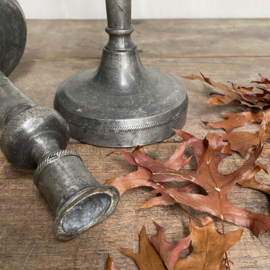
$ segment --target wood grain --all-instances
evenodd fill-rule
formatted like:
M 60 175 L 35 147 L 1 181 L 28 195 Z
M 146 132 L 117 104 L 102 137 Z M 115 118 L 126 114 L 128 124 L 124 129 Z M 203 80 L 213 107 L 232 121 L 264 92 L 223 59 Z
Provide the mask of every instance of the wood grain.
M 136 31 L 132 34 L 132 38 L 140 51 L 143 57 L 150 58 L 202 57 L 226 57 L 231 56 L 235 57 L 244 56 L 270 56 L 269 46 L 270 36 L 265 33 L 269 27 L 269 19 L 250 19 L 244 20 L 214 19 L 194 20 L 185 19 L 181 20 L 171 19 L 169 20 L 132 20 Z M 28 43 L 25 54 L 25 58 L 78 58 L 82 59 L 95 58 L 100 58 L 103 46 L 108 42 L 108 36 L 104 30 L 107 24 L 105 20 L 28 20 Z
M 175 241 L 188 235 L 189 217 L 177 206 L 166 207 L 156 207 L 146 210 L 140 210 L 136 208 L 151 197 L 150 188 L 140 188 L 129 191 L 124 194 L 114 214 L 90 231 L 69 242 L 60 242 L 54 239 L 51 229 L 54 217 L 45 199 L 33 183 L 33 172 L 19 170 L 11 166 L 0 152 L 0 269 L 81 269 L 104 270 L 108 252 L 120 270 L 133 270 L 137 269 L 133 261 L 119 252 L 118 247 L 124 247 L 138 252 L 138 234 L 144 224 L 146 228 L 149 235 L 156 233 L 152 219 L 164 227 L 169 241 Z M 240 109 L 232 105 L 222 107 L 203 104 L 212 89 L 203 83 L 185 80 L 180 77 L 200 71 L 215 80 L 225 82 L 229 80 L 245 85 L 258 77 L 258 73 L 268 76 L 270 68 L 270 50 L 269 36 L 264 35 L 270 20 L 144 20 L 135 22 L 136 30 L 134 40 L 142 52 L 142 60 L 145 65 L 173 75 L 185 84 L 190 99 L 188 120 L 184 130 L 202 138 L 211 130 L 202 125 L 201 120 L 213 121 L 221 118 L 220 113 L 224 111 L 234 112 Z M 41 106 L 52 107 L 55 92 L 58 86 L 63 80 L 76 73 L 98 65 L 102 47 L 106 42 L 107 38 L 103 30 L 106 21 L 28 21 L 29 36 L 26 52 L 22 61 L 10 78 L 21 90 Z M 112 149 L 90 146 L 72 140 L 67 148 L 77 151 L 82 157 L 86 166 L 101 184 L 108 179 L 131 172 L 135 169 L 120 156 L 105 157 Z M 229 257 L 235 263 L 230 267 L 234 270 L 246 269 L 251 270 L 268 270 L 270 263 L 270 233 L 262 233 L 257 240 L 246 228 L 241 242 L 230 250 Z M 259 192 L 235 186 L 229 196 L 230 200 L 237 205 L 248 210 L 269 215 L 269 203 L 266 197 Z M 181 139 L 175 136 L 165 142 L 144 147 L 149 156 L 166 161 L 177 147 L 181 146 Z M 220 171 L 227 173 L 237 168 L 243 161 L 238 155 L 234 155 L 223 162 Z M 269 154 L 262 154 L 258 162 L 269 164 Z M 269 184 L 269 176 L 261 173 L 258 180 Z M 236 230 L 237 226 L 225 223 L 225 231 Z M 256 131 L 257 126 L 253 125 L 244 130 Z M 194 215 L 200 215 L 196 211 L 189 209 Z M 190 167 L 195 168 L 195 162 L 191 161 Z M 193 153 L 187 149 L 186 157 Z M 220 228 L 220 222 L 215 218 L 216 224 Z

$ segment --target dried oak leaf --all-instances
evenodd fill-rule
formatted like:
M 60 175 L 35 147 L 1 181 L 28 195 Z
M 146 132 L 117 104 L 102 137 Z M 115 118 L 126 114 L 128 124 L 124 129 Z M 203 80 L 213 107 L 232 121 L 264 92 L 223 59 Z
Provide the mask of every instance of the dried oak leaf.
M 230 133 L 232 131 L 236 128 L 241 127 L 248 125 L 252 123 L 259 123 L 263 122 L 264 114 L 270 114 L 270 109 L 269 109 L 264 112 L 254 113 L 250 112 L 232 113 L 223 113 L 223 114 L 227 119 L 222 121 L 210 123 L 211 122 L 206 122 L 202 121 L 203 123 L 209 127 L 216 128 L 220 128 L 225 129 L 226 133 Z
M 237 152 L 244 158 L 247 154 L 249 149 L 253 146 L 258 146 L 260 143 L 260 138 L 258 134 L 257 133 L 243 132 L 233 132 L 235 133 L 224 134 L 220 135 L 223 141 L 228 141 L 232 150 Z
M 165 171 L 164 168 L 159 169 L 155 168 L 153 169 L 145 164 L 144 167 L 152 171 L 152 180 L 158 182 L 169 182 L 173 181 L 182 182 L 188 182 L 196 184 L 204 188 L 208 195 L 204 196 L 199 194 L 194 194 L 179 192 L 173 189 L 159 189 L 160 193 L 164 193 L 170 195 L 175 201 L 189 206 L 200 211 L 209 213 L 222 219 L 243 227 L 250 229 L 257 238 L 261 231 L 270 231 L 270 217 L 262 214 L 258 214 L 241 209 L 230 202 L 227 198 L 227 196 L 233 186 L 234 186 L 241 177 L 243 179 L 245 173 L 251 169 L 262 150 L 262 146 L 261 145 L 254 149 L 249 158 L 239 169 L 232 173 L 225 175 L 219 173 L 218 166 L 222 159 L 227 156 L 222 153 L 223 147 L 209 151 L 207 150 L 199 163 L 196 171 L 188 173 L 184 173 L 176 171 Z M 176 131 L 178 135 L 185 139 L 186 133 L 182 131 Z M 257 173 L 254 170 L 249 172 L 248 179 L 252 178 Z M 193 141 L 188 140 L 187 143 L 194 147 L 194 138 Z
M 110 257 L 109 255 L 108 258 L 106 262 L 106 270 L 118 270 L 118 269 L 115 265 L 113 261 Z
M 151 172 L 147 169 L 140 166 L 138 166 L 138 170 L 129 174 L 112 179 L 107 180 L 105 183 L 107 185 L 112 185 L 116 187 L 119 191 L 121 196 L 127 190 L 142 186 L 146 186 L 151 187 L 155 189 L 159 189 L 161 187 L 156 183 L 149 181 L 151 176 Z M 182 158 L 186 147 L 186 143 L 183 143 L 181 147 L 175 151 L 175 152 L 171 157 L 165 164 L 166 167 L 170 169 L 178 170 L 187 164 L 188 164 L 191 158 L 186 159 Z M 148 159 L 152 160 L 152 159 L 143 154 L 138 148 L 134 148 L 136 149 L 131 153 L 126 152 L 122 150 L 116 151 L 116 153 L 120 153 L 126 158 L 129 163 L 133 165 L 137 165 L 136 158 L 138 155 L 140 159 Z M 156 166 L 162 164 L 160 160 L 155 161 Z M 162 198 L 161 202 L 164 199 Z
M 262 151 L 261 145 L 253 150 L 249 158 L 239 169 L 232 173 L 225 175 L 219 173 L 218 168 L 219 163 L 228 155 L 228 144 L 222 141 L 219 135 L 209 133 L 203 141 L 183 131 L 176 131 L 176 133 L 184 139 L 194 149 L 194 153 L 198 164 L 197 170 L 189 173 L 185 173 L 166 168 L 160 161 L 153 160 L 139 151 L 132 153 L 133 159 L 139 166 L 147 169 L 152 172 L 151 180 L 158 183 L 171 182 L 186 182 L 198 185 L 202 187 L 207 192 L 207 196 L 199 194 L 192 194 L 178 191 L 173 189 L 161 188 L 156 193 L 166 194 L 175 200 L 175 202 L 184 204 L 200 211 L 209 213 L 222 219 L 250 229 L 257 238 L 261 231 L 270 231 L 270 217 L 262 214 L 258 214 L 244 210 L 234 205 L 227 199 L 227 195 L 240 178 L 252 167 Z M 248 174 L 249 179 L 253 177 L 257 172 L 253 171 Z
M 262 143 L 263 143 L 270 138 L 270 112 L 266 111 L 264 112 L 263 113 L 263 120 L 260 126 L 259 127 L 259 134 L 261 142 Z
M 151 176 L 151 172 L 148 170 L 138 166 L 138 170 L 129 174 L 112 179 L 107 180 L 105 183 L 107 185 L 112 185 L 116 187 L 121 195 L 127 190 L 142 186 L 147 186 L 156 189 L 160 187 L 155 183 L 149 180 Z
M 201 140 L 183 131 L 176 131 L 176 133 L 186 141 L 193 149 L 197 162 L 197 170 L 186 173 L 177 170 L 179 166 L 175 169 L 168 168 L 158 160 L 154 160 L 143 154 L 140 150 L 130 153 L 122 151 L 122 154 L 133 164 L 148 170 L 153 174 L 148 181 L 156 182 L 158 187 L 155 187 L 157 193 L 169 195 L 177 203 L 182 203 L 200 211 L 209 213 L 222 219 L 250 229 L 257 238 L 261 231 L 270 231 L 270 217 L 268 216 L 247 211 L 236 206 L 227 199 L 227 195 L 240 178 L 243 179 L 246 172 L 250 170 L 261 153 L 262 149 L 262 145 L 260 145 L 253 150 L 249 158 L 239 169 L 232 173 L 225 175 L 219 173 L 218 166 L 221 161 L 230 154 L 230 149 L 229 144 L 223 141 L 218 134 L 209 133 L 205 139 Z M 185 182 L 198 185 L 206 191 L 207 196 L 199 194 L 192 194 L 185 192 L 180 192 L 174 189 L 162 188 L 161 184 L 166 182 Z M 256 174 L 256 170 L 251 170 L 244 180 L 252 178 Z M 161 204 L 163 204 L 163 199 L 161 195 Z
M 237 93 L 233 88 L 229 87 L 228 86 L 221 83 L 218 83 L 209 78 L 205 77 L 201 72 L 202 77 L 194 75 L 190 76 L 182 77 L 184 78 L 192 80 L 199 80 L 203 81 L 216 88 L 224 93 L 224 95 L 222 95 L 214 93 L 214 97 L 211 98 L 207 100 L 204 104 L 209 104 L 222 105 L 227 104 L 235 100 L 238 100 L 239 98 L 238 94 Z
M 162 196 L 155 197 L 149 200 L 138 208 L 143 209 L 145 209 L 150 208 L 156 206 L 161 206 L 161 205 L 165 206 L 174 205 L 175 203 L 174 199 L 170 196 L 164 193 L 160 195 Z M 185 186 L 180 188 L 178 191 L 181 192 L 186 192 L 188 193 L 192 191 L 195 186 L 194 184 L 189 184 Z M 159 194 L 159 192 L 158 190 L 154 190 L 150 192 L 154 194 Z M 165 188 L 164 186 L 160 185 L 161 188 Z
M 205 219 L 201 219 L 203 227 L 196 226 L 196 225 L 191 219 L 190 224 L 190 230 L 191 234 L 187 238 L 179 240 L 176 244 L 171 244 L 166 240 L 163 228 L 156 224 L 157 234 L 151 237 L 150 240 L 160 255 L 169 270 L 219 270 L 225 252 L 226 252 L 241 239 L 243 232 L 242 230 L 231 232 L 221 235 L 216 230 L 213 221 L 209 216 Z M 179 259 L 179 255 L 188 246 L 191 239 L 193 250 L 189 256 L 183 259 Z
M 238 184 L 242 185 L 240 186 L 251 188 L 265 193 L 270 194 L 270 185 L 264 184 L 261 183 L 256 180 L 255 176 L 253 176 L 255 171 L 255 174 L 262 170 L 266 173 L 268 174 L 267 166 L 268 165 L 255 163 L 250 169 L 249 171 L 248 171 L 244 174 L 242 176 L 238 181 Z
M 232 83 L 233 88 L 239 96 L 239 102 L 243 105 L 245 105 L 252 108 L 257 108 L 262 109 L 270 105 L 270 99 L 269 101 L 270 96 L 268 90 L 264 88 L 259 88 L 258 87 L 256 91 L 252 91 L 257 88 L 252 87 L 246 88 L 247 87 L 242 87 L 236 84 Z
M 125 248 L 121 248 L 120 251 L 126 255 L 134 259 L 140 270 L 166 270 L 166 268 L 160 256 L 154 247 L 150 242 L 147 236 L 145 227 L 144 226 L 140 233 L 139 238 L 140 238 L 139 243 L 139 253 L 135 253 Z
M 215 95 L 203 103 L 205 104 L 209 104 L 222 105 L 227 104 L 233 101 L 236 101 L 243 105 L 247 106 L 251 108 L 258 108 L 262 109 L 270 106 L 270 97 L 268 89 L 269 85 L 269 81 L 260 75 L 262 80 L 261 82 L 254 82 L 260 84 L 264 84 L 268 87 L 264 88 L 254 87 L 242 87 L 236 84 L 232 83 L 232 87 L 230 87 L 221 83 L 218 83 L 209 78 L 205 77 L 201 72 L 202 77 L 194 75 L 185 77 L 184 78 L 191 80 L 198 80 L 203 81 L 223 92 L 223 94 L 213 93 L 210 95 Z
M 175 243 L 173 244 L 167 241 L 165 235 L 163 227 L 159 226 L 158 224 L 154 222 L 155 228 L 156 226 L 157 231 L 156 235 L 154 235 L 150 237 L 150 241 L 154 246 L 157 251 L 160 255 L 163 261 L 169 270 L 174 269 L 174 267 L 182 251 L 189 247 L 192 239 L 192 236 L 190 235 L 185 238 L 181 239 Z
M 261 79 L 261 81 L 252 81 L 251 83 L 261 84 L 265 84 L 267 90 L 268 88 L 270 91 L 270 80 L 269 80 L 261 75 L 260 73 L 259 75 Z

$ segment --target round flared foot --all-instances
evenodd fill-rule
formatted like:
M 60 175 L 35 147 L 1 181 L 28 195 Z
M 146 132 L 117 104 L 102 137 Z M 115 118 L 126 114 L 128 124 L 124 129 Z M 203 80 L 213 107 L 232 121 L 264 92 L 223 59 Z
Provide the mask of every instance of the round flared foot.
M 102 89 L 102 83 L 96 80 L 97 69 L 93 69 L 82 72 L 66 80 L 58 89 L 56 94 L 54 106 L 56 110 L 60 112 L 70 125 L 71 132 L 71 136 L 79 141 L 93 145 L 109 147 L 131 147 L 139 145 L 145 145 L 161 141 L 168 138 L 173 135 L 173 129 L 181 129 L 184 125 L 186 121 L 188 102 L 188 98 L 184 86 L 176 79 L 168 75 L 150 68 L 145 70 L 143 77 L 136 93 L 128 94 L 122 93 L 116 89 Z

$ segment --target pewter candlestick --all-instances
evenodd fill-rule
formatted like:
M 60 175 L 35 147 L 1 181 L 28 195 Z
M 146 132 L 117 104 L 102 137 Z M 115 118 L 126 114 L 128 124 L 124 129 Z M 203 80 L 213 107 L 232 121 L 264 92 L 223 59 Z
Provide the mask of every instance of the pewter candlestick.
M 34 178 L 34 182 L 46 198 L 56 216 L 53 226 L 53 233 L 56 238 L 62 240 L 70 240 L 96 225 L 108 217 L 115 209 L 119 200 L 119 192 L 115 187 L 107 185 L 100 185 L 85 167 L 79 154 L 70 150 L 64 150 L 68 143 L 70 136 L 69 126 L 60 114 L 53 109 L 40 107 L 16 88 L 2 72 L 9 74 L 16 66 L 23 53 L 26 37 L 26 23 L 22 12 L 16 0 L 0 0 L 0 32 L 2 36 L 0 48 L 0 127 L 3 131 L 1 138 L 1 150 L 9 162 L 13 165 L 23 169 L 36 169 Z M 11 34 L 10 29 L 14 30 Z
M 186 122 L 188 99 L 186 92 L 182 84 L 171 76 L 150 68 L 144 68 L 141 62 L 137 48 L 131 39 L 131 34 L 134 30 L 131 20 L 131 0 L 106 0 L 108 23 L 106 30 L 110 37 L 109 41 L 104 48 L 100 67 L 84 71 L 68 79 L 60 85 L 56 93 L 54 105 L 56 110 L 60 112 L 70 125 L 72 137 L 82 142 L 99 146 L 114 147 L 128 147 L 149 144 L 163 140 L 173 135 L 172 128 L 181 129 Z

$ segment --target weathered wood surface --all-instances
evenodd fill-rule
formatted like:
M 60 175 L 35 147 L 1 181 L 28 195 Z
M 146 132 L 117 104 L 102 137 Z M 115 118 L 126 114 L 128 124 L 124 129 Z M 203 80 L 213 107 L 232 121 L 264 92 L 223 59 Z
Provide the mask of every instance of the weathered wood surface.
M 210 20 L 203 19 L 193 20 L 188 19 L 178 20 L 169 19 L 171 20 L 134 20 L 135 31 L 132 36 L 132 38 L 144 57 L 166 58 L 187 57 L 213 57 L 217 56 L 221 57 L 234 56 L 270 56 L 269 46 L 270 36 L 266 34 L 269 27 L 269 19 L 230 20 L 226 19 Z M 94 58 L 100 58 L 101 54 L 101 49 L 107 41 L 108 37 L 104 30 L 106 24 L 106 20 L 95 20 L 91 21 L 83 20 L 71 20 L 67 21 L 63 20 L 54 20 L 42 21 L 32 20 L 28 22 L 28 47 L 25 53 L 25 58 L 79 58 L 83 59 Z
M 125 247 L 138 252 L 138 234 L 144 224 L 149 235 L 154 234 L 155 230 L 151 220 L 154 220 L 164 227 L 169 241 L 175 241 L 187 235 L 189 220 L 187 215 L 178 207 L 156 207 L 146 210 L 140 210 L 136 208 L 150 198 L 149 188 L 140 188 L 129 191 L 124 194 L 115 213 L 101 224 L 78 238 L 68 242 L 59 242 L 54 239 L 51 230 L 54 216 L 43 196 L 33 184 L 33 171 L 22 171 L 10 166 L 0 153 L 0 269 L 81 269 L 104 270 L 108 252 L 120 270 L 133 270 L 137 269 L 133 261 L 119 252 L 118 247 Z M 168 73 L 180 79 L 186 86 L 190 100 L 188 120 L 184 130 L 202 138 L 210 131 L 199 120 L 218 120 L 222 111 L 239 111 L 233 106 L 221 107 L 217 106 L 203 105 L 212 89 L 202 83 L 184 80 L 180 77 L 201 71 L 206 75 L 222 83 L 230 80 L 244 85 L 257 77 L 259 72 L 268 77 L 270 68 L 270 40 L 266 33 L 270 20 L 150 20 L 148 21 L 135 21 L 136 31 L 133 38 L 142 52 L 142 59 L 144 64 Z M 10 78 L 22 91 L 40 105 L 52 107 L 54 94 L 58 85 L 66 78 L 78 72 L 98 65 L 102 48 L 107 39 L 104 29 L 105 21 L 28 21 L 29 37 L 25 55 L 19 66 Z M 112 149 L 84 145 L 72 140 L 68 147 L 80 153 L 87 167 L 101 184 L 108 179 L 131 172 L 136 169 L 119 156 L 105 157 Z M 262 233 L 257 240 L 246 228 L 241 242 L 230 250 L 229 257 L 234 263 L 231 269 L 268 270 L 270 263 L 270 233 Z M 229 196 L 230 200 L 237 205 L 248 210 L 269 215 L 269 204 L 267 198 L 259 192 L 235 186 Z M 175 136 L 165 142 L 148 146 L 143 149 L 152 157 L 166 161 L 182 141 Z M 230 172 L 242 163 L 240 156 L 234 155 L 221 165 L 222 172 Z M 269 163 L 269 154 L 263 154 L 258 160 L 262 163 Z M 236 230 L 237 226 L 225 223 L 225 231 Z M 258 180 L 269 183 L 269 177 L 261 173 Z M 257 130 L 255 125 L 247 130 Z M 221 226 L 216 218 L 216 225 Z M 195 166 L 193 161 L 190 166 Z

